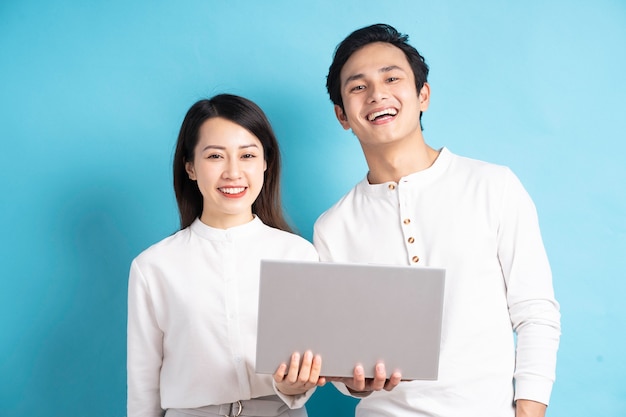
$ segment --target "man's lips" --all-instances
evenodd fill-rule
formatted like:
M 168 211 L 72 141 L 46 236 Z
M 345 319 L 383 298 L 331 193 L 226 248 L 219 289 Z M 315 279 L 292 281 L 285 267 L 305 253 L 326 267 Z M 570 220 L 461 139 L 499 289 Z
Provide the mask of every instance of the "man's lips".
M 368 121 L 373 122 L 377 120 L 391 118 L 397 115 L 398 111 L 394 108 L 384 108 L 386 109 L 377 110 L 371 113 L 367 114 L 366 118 L 367 118 Z

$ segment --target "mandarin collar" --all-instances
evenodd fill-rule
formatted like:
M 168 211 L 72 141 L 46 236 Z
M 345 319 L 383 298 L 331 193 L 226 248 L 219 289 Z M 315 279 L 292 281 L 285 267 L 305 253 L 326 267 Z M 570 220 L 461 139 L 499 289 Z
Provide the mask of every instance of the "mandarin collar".
M 189 226 L 192 232 L 207 240 L 220 241 L 228 241 L 230 240 L 248 236 L 254 233 L 262 228 L 264 224 L 255 214 L 254 218 L 250 221 L 246 223 L 226 229 L 215 228 L 205 224 L 198 218 Z
M 436 180 L 446 171 L 452 160 L 453 155 L 446 147 L 442 147 L 437 158 L 431 166 L 427 169 L 412 173 L 401 178 L 399 182 L 391 181 L 379 184 L 370 184 L 367 179 L 367 175 L 357 186 L 362 192 L 369 194 L 384 196 L 394 193 L 400 188 L 419 188 L 430 184 Z

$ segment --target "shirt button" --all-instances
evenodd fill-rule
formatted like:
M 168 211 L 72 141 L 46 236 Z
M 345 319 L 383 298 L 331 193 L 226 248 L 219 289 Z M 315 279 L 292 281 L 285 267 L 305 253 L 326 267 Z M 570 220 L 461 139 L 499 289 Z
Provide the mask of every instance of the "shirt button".
M 417 256 L 413 256 L 412 258 L 412 262 L 415 263 L 419 262 L 419 257 Z
M 410 244 L 414 243 L 415 239 L 413 237 L 409 237 L 408 239 L 408 243 L 410 243 Z
M 406 226 L 407 225 L 412 221 L 408 218 L 406 219 L 404 219 L 403 222 Z
M 396 187 L 396 185 L 394 184 L 389 184 L 388 186 L 389 190 L 394 190 Z

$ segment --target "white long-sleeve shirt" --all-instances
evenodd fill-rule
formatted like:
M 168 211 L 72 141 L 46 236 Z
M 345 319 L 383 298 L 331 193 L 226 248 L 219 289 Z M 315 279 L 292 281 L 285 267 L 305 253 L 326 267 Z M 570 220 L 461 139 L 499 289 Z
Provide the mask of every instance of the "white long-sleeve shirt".
M 195 408 L 278 394 L 272 386 L 273 376 L 255 374 L 255 360 L 260 259 L 283 259 L 317 261 L 318 257 L 312 245 L 301 237 L 269 227 L 256 218 L 252 222 L 225 230 L 212 228 L 197 220 L 190 226 L 148 248 L 133 261 L 130 270 L 128 302 L 128 417 L 162 417 L 166 408 Z M 301 407 L 313 390 L 303 396 L 291 397 L 280 395 L 290 408 Z
M 548 404 L 555 373 L 556 355 L 560 334 L 560 312 L 553 293 L 551 272 L 540 233 L 534 205 L 518 179 L 508 168 L 456 156 L 444 147 L 434 164 L 428 169 L 408 175 L 399 181 L 372 185 L 365 179 L 318 219 L 314 228 L 314 243 L 322 261 L 355 262 L 441 267 L 447 270 L 439 374 L 438 381 L 403 382 L 391 392 L 376 392 L 360 401 L 357 416 L 458 416 L 505 417 L 514 415 L 513 399 L 528 399 Z M 393 320 L 394 315 L 403 314 L 401 310 L 380 312 Z M 517 355 L 513 334 L 517 332 Z

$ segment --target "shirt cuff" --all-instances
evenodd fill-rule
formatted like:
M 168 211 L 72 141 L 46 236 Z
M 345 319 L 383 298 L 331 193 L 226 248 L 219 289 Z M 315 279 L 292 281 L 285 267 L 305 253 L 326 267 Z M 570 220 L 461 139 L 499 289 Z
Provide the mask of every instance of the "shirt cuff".
M 522 378 L 518 377 L 515 381 L 515 402 L 519 399 L 536 401 L 548 405 L 550 398 L 553 385 L 553 381 L 539 377 L 530 377 L 526 376 Z

